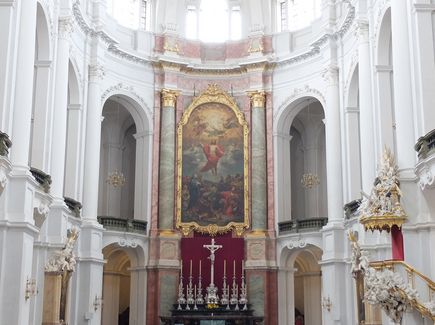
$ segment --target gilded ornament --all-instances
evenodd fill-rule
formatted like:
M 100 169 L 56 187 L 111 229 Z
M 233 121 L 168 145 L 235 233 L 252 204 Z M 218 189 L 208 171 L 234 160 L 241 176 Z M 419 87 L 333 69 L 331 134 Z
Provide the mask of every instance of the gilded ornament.
M 256 90 L 258 91 L 252 91 L 248 92 L 248 96 L 250 97 L 251 103 L 252 108 L 265 108 L 266 93 L 265 92 L 261 90 Z
M 370 196 L 365 194 L 358 211 L 360 215 L 360 223 L 364 226 L 366 231 L 369 230 L 385 230 L 389 232 L 393 226 L 401 227 L 406 220 L 407 217 L 400 203 L 400 199 L 402 193 L 399 187 L 398 171 L 398 167 L 395 163 L 394 157 L 390 150 L 385 149 L 383 154 L 379 171 L 377 176 Z
M 181 92 L 173 90 L 167 89 L 162 89 L 161 93 L 163 104 L 162 108 L 163 107 L 175 107 L 176 101 L 177 98 L 180 93 Z

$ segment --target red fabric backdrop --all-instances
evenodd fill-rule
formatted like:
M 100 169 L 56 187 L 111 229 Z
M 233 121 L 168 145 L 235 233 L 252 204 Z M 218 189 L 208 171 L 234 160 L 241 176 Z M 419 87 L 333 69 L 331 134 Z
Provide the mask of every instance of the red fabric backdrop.
M 214 282 L 218 289 L 218 295 L 221 296 L 222 290 L 224 259 L 226 262 L 226 268 L 227 284 L 231 288 L 233 273 L 233 263 L 236 262 L 236 279 L 239 286 L 239 294 L 240 292 L 240 283 L 242 263 L 244 256 L 244 238 L 233 238 L 231 233 L 215 237 L 215 244 L 224 246 L 215 252 L 215 261 Z M 193 238 L 181 238 L 181 256 L 183 263 L 183 269 L 184 285 L 188 284 L 190 271 L 190 262 L 192 259 L 192 267 L 193 285 L 198 284 L 199 266 L 199 261 L 202 260 L 202 286 L 204 290 L 210 283 L 210 269 L 211 263 L 209 258 L 210 254 L 209 250 L 202 246 L 211 244 L 211 236 L 195 234 Z M 205 290 L 202 294 L 205 295 Z

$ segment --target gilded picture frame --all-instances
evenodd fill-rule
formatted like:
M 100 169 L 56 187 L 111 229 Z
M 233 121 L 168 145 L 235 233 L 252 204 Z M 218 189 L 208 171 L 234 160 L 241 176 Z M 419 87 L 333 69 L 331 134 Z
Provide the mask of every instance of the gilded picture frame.
M 196 97 L 183 114 L 177 126 L 177 170 L 176 203 L 176 226 L 186 236 L 193 231 L 213 235 L 234 231 L 239 237 L 249 226 L 249 171 L 248 164 L 249 160 L 248 141 L 249 129 L 243 114 L 232 97 L 216 85 L 210 85 L 203 93 Z

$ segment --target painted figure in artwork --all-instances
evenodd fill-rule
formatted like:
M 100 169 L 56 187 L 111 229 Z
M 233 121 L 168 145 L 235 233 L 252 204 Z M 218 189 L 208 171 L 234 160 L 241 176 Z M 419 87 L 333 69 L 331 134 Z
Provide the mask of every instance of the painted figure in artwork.
M 200 172 L 205 172 L 211 170 L 211 171 L 213 175 L 217 175 L 217 164 L 224 154 L 224 149 L 222 146 L 218 145 L 216 140 L 214 138 L 212 141 L 211 139 L 211 144 L 201 144 L 201 146 L 206 157 L 207 161 L 207 163 L 201 168 Z

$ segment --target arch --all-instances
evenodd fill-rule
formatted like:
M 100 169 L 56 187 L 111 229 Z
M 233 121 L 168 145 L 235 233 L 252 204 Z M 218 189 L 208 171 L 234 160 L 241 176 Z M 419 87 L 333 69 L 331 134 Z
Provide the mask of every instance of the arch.
M 359 77 L 358 68 L 358 64 L 357 62 L 353 68 L 352 76 L 349 83 L 347 97 L 347 103 L 346 107 L 358 107 L 359 105 L 359 89 L 358 84 L 359 86 L 359 82 L 358 75 Z
M 306 239 L 311 241 L 315 238 L 301 238 L 295 242 L 289 242 L 297 245 L 289 245 L 284 246 L 280 253 L 279 259 L 280 263 L 280 270 L 278 278 L 278 290 L 279 300 L 281 304 L 279 310 L 279 324 L 295 324 L 295 318 L 299 315 L 305 315 L 306 324 L 322 324 L 321 297 L 322 287 L 320 262 L 323 253 L 320 247 L 321 236 L 319 235 L 317 239 L 319 241 L 316 245 L 305 242 Z
M 387 7 L 382 18 L 378 33 L 376 34 L 378 35 L 377 42 L 377 46 L 376 61 L 378 65 L 391 65 L 392 61 L 391 60 L 391 51 L 392 41 L 391 37 L 392 33 L 391 26 L 391 8 Z
M 36 47 L 37 59 L 40 61 L 46 61 L 51 60 L 52 47 L 50 35 L 50 30 L 48 21 L 46 11 L 43 6 L 39 1 L 37 4 L 37 14 L 36 37 Z
M 81 99 L 82 97 L 80 89 L 80 85 L 76 66 L 70 58 L 69 62 L 68 77 L 68 95 L 69 99 L 68 104 L 71 105 L 81 105 L 82 101 Z
M 110 99 L 114 101 L 118 102 L 124 106 L 129 112 L 133 118 L 137 128 L 137 132 L 143 132 L 152 130 L 153 124 L 152 126 L 153 115 L 151 110 L 146 104 L 143 98 L 142 98 L 136 93 L 134 91 L 133 87 L 129 86 L 120 83 L 116 85 L 109 88 L 103 93 L 102 98 L 101 113 L 106 102 Z
M 311 98 L 320 102 L 322 107 L 326 107 L 326 102 L 324 97 L 321 92 L 316 89 L 313 89 L 306 85 L 303 90 L 298 88 L 294 89 L 293 94 L 286 98 L 286 100 L 278 107 L 277 111 L 274 115 L 274 123 L 273 128 L 274 132 L 279 132 L 292 124 L 293 120 L 299 112 L 303 109 L 303 105 L 299 106 L 306 100 Z
M 323 168 L 323 165 L 318 163 L 319 154 L 317 152 L 323 145 L 319 148 L 318 144 L 319 132 L 324 129 L 318 127 L 324 118 L 325 114 L 322 104 L 317 97 L 298 95 L 279 115 L 275 125 L 275 134 L 280 135 L 288 135 L 289 141 L 281 136 L 275 136 L 274 141 L 276 159 L 275 160 L 275 177 L 278 188 L 276 192 L 276 202 L 277 222 L 287 221 L 291 219 L 298 219 L 322 217 L 327 215 L 323 210 L 325 206 L 318 201 L 323 199 L 323 195 L 326 191 L 320 192 L 318 187 L 307 192 L 301 185 L 300 180 L 305 173 L 313 173 L 324 176 L 320 183 L 322 184 L 326 183 L 326 173 L 319 172 L 319 166 Z M 305 149 L 301 152 L 297 153 L 294 147 L 297 143 Z

